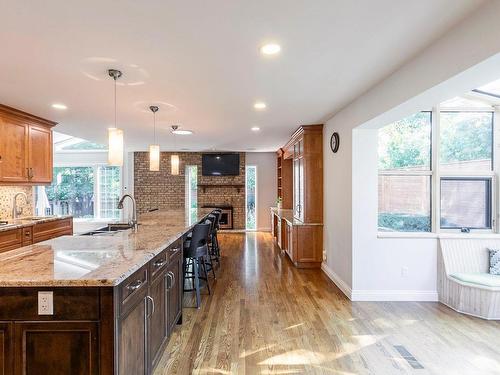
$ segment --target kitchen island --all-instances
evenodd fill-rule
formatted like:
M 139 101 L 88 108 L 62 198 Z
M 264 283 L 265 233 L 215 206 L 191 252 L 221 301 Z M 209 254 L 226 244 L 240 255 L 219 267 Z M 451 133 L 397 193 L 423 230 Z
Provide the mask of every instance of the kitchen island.
M 0 254 L 0 369 L 6 375 L 29 374 L 66 374 L 135 375 L 150 374 L 158 361 L 173 329 L 182 319 L 183 268 L 182 246 L 184 237 L 195 223 L 207 215 L 209 210 L 199 211 L 194 221 L 187 217 L 183 211 L 155 212 L 141 215 L 137 232 L 130 230 L 106 233 L 95 236 L 66 236 L 5 252 Z

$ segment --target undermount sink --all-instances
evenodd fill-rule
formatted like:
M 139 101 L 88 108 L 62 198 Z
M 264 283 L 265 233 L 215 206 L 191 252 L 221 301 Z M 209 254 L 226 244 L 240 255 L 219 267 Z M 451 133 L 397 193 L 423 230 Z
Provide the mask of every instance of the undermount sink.
M 107 226 L 81 234 L 82 235 L 88 236 L 101 235 L 110 235 L 116 232 L 123 231 L 133 228 L 130 224 L 126 223 L 111 223 L 113 224 L 108 224 Z

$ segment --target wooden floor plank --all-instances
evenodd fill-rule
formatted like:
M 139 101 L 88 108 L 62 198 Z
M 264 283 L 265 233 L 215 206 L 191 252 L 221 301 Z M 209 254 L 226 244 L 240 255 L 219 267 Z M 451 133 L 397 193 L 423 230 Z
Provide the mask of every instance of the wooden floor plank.
M 154 375 L 197 374 L 331 374 L 344 375 L 361 374 L 390 375 L 394 374 L 479 375 L 500 375 L 500 322 L 487 321 L 459 314 L 438 303 L 396 302 L 350 302 L 332 282 L 319 270 L 297 270 L 274 244 L 270 233 L 220 233 L 222 253 L 221 268 L 217 270 L 217 280 L 211 280 L 212 294 L 202 293 L 202 309 L 184 307 L 183 324 L 176 328 Z M 396 348 L 403 346 L 424 368 L 415 370 Z M 194 306 L 193 294 L 185 293 L 184 306 Z

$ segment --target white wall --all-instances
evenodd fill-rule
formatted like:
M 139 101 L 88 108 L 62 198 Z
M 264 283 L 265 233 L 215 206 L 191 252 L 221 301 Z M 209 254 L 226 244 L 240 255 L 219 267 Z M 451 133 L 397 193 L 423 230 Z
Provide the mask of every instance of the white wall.
M 271 227 L 269 207 L 276 205 L 277 190 L 276 165 L 276 154 L 272 152 L 248 152 L 245 157 L 246 165 L 253 165 L 257 166 L 257 229 L 269 231 Z
M 429 108 L 433 105 L 500 77 L 500 46 L 498 14 L 500 14 L 500 1 L 489 1 L 477 11 L 382 82 L 358 98 L 326 122 L 324 130 L 324 165 L 325 197 L 324 203 L 325 221 L 324 233 L 327 259 L 322 268 L 349 297 L 355 300 L 435 300 L 437 296 L 436 287 L 436 260 L 437 238 L 377 238 L 377 150 L 376 129 L 412 113 Z M 329 139 L 333 131 L 339 131 L 341 140 L 339 152 L 333 155 L 329 147 Z M 402 276 L 402 269 L 407 269 L 406 275 Z

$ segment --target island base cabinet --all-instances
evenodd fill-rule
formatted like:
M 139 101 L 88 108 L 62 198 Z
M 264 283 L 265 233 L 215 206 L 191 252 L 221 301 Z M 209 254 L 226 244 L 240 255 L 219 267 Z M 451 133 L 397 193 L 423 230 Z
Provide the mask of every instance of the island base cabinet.
M 138 300 L 130 309 L 125 316 L 121 318 L 119 326 L 119 354 L 118 375 L 142 375 L 148 373 L 147 358 L 147 298 L 145 297 Z
M 99 375 L 98 339 L 98 322 L 18 322 L 14 323 L 15 371 L 15 375 L 68 375 Z
M 13 324 L 9 322 L 0 322 L 0 375 L 12 375 L 13 363 L 14 356 L 13 355 Z
M 172 262 L 167 269 L 167 319 L 168 335 L 170 336 L 176 324 L 180 321 L 182 313 L 183 281 L 182 264 L 183 260 L 182 253 L 180 251 L 175 261 Z

